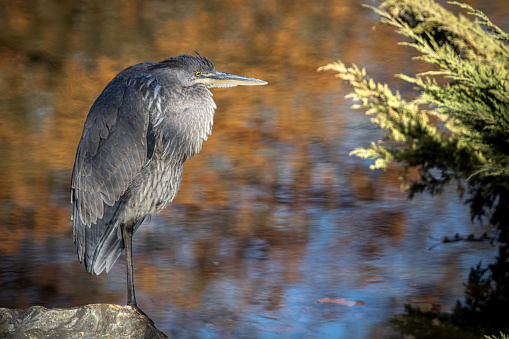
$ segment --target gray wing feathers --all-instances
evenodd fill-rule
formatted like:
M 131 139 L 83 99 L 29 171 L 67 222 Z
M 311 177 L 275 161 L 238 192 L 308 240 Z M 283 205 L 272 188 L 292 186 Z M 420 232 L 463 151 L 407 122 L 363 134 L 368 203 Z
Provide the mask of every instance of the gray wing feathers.
M 116 222 L 124 207 L 128 194 L 128 188 L 147 160 L 147 134 L 149 115 L 141 93 L 127 85 L 126 75 L 122 76 L 126 69 L 110 82 L 93 105 L 87 118 L 78 148 L 72 176 L 73 231 L 79 259 L 83 262 L 89 272 L 99 274 L 104 268 L 108 271 L 117 259 L 123 249 L 122 236 Z

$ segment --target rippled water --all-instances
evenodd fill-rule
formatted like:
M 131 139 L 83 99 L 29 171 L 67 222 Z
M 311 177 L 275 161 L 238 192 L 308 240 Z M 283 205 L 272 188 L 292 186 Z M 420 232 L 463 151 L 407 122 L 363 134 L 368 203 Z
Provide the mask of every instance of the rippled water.
M 182 185 L 175 202 L 140 228 L 135 237 L 134 253 L 136 290 L 139 305 L 163 332 L 179 337 L 314 338 L 375 338 L 390 335 L 389 317 L 402 313 L 405 302 L 426 307 L 439 302 L 447 309 L 461 297 L 470 266 L 491 259 L 495 251 L 489 245 L 467 243 L 439 244 L 441 237 L 490 230 L 471 223 L 468 211 L 452 189 L 440 197 L 418 196 L 411 201 L 400 191 L 397 166 L 385 173 L 369 171 L 369 161 L 347 156 L 352 149 L 383 138 L 383 134 L 360 111 L 353 111 L 344 96 L 350 90 L 330 73 L 316 73 L 317 68 L 339 58 L 365 67 L 375 79 L 407 92 L 412 89 L 394 79 L 392 74 L 418 72 L 423 65 L 411 60 L 411 50 L 396 44 L 398 37 L 382 26 L 372 31 L 377 16 L 354 0 L 316 3 L 275 1 L 191 1 L 174 4 L 154 1 L 100 2 L 10 2 L 0 19 L 0 156 L 0 307 L 67 307 L 92 303 L 126 303 L 124 257 L 120 259 L 109 274 L 89 276 L 77 260 L 71 235 L 69 185 L 75 151 L 88 109 L 109 80 L 122 69 L 136 62 L 153 61 L 196 50 L 211 59 L 218 70 L 264 79 L 270 86 L 213 90 L 217 108 L 213 133 L 198 156 L 186 163 Z M 499 23 L 506 23 L 509 16 L 504 0 L 483 4 L 471 1 Z

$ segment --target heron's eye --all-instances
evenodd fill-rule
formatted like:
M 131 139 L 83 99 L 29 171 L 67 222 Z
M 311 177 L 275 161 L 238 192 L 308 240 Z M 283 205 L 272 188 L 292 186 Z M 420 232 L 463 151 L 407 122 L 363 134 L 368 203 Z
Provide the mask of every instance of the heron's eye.
M 195 73 L 195 76 L 199 77 L 201 74 L 201 72 L 199 71 Z

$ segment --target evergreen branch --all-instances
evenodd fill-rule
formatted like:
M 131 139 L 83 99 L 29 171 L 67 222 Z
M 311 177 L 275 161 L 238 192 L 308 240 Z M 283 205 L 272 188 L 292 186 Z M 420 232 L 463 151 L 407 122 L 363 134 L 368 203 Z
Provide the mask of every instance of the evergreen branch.
M 447 183 L 456 182 L 460 197 L 468 186 L 469 198 L 465 201 L 471 206 L 471 218 L 481 220 L 490 213 L 490 223 L 498 228 L 498 244 L 509 244 L 509 51 L 507 43 L 509 36 L 496 26 L 482 13 L 462 4 L 454 3 L 476 17 L 474 23 L 460 15 L 456 16 L 430 0 L 386 0 L 377 8 L 369 7 L 381 15 L 381 21 L 396 27 L 397 32 L 413 40 L 404 43 L 422 54 L 414 58 L 434 65 L 436 69 L 415 75 L 396 75 L 401 79 L 415 86 L 416 96 L 412 101 L 405 102 L 397 92 L 393 93 L 387 85 L 377 83 L 355 65 L 347 67 L 340 61 L 328 65 L 318 70 L 332 70 L 353 87 L 353 92 L 347 96 L 358 102 L 354 107 L 366 110 L 372 121 L 386 130 L 387 140 L 370 143 L 370 148 L 356 147 L 350 154 L 375 160 L 370 169 L 386 169 L 389 164 L 396 162 L 403 165 L 401 174 L 402 188 L 408 190 L 410 199 L 417 193 L 426 192 L 433 194 L 441 193 Z M 501 305 L 508 305 L 507 275 L 509 259 L 508 247 L 500 246 L 498 262 L 483 270 L 480 264 L 472 270 L 466 288 L 466 308 L 458 302 L 453 317 L 478 318 L 488 324 L 494 319 L 506 333 L 507 317 L 500 313 Z M 454 239 L 444 238 L 444 242 L 495 240 L 485 235 L 479 238 L 472 236 L 465 238 L 457 235 Z M 409 179 L 410 169 L 417 169 L 418 179 Z M 431 315 L 435 320 L 439 311 L 435 309 Z M 438 333 L 444 334 L 441 325 Z M 489 278 L 484 277 L 489 270 Z
M 456 5 L 464 9 L 467 9 L 469 14 L 479 17 L 481 19 L 479 23 L 491 29 L 495 33 L 494 38 L 503 41 L 509 41 L 509 34 L 506 33 L 501 29 L 490 21 L 488 17 L 482 12 L 473 8 L 467 4 L 461 3 L 454 1 L 448 3 Z
M 356 148 L 349 154 L 375 160 L 370 169 L 386 169 L 391 162 L 403 163 L 402 187 L 409 189 L 410 197 L 419 192 L 440 193 L 444 185 L 454 180 L 462 192 L 460 182 L 466 179 L 469 187 L 483 186 L 483 192 L 476 191 L 471 203 L 473 216 L 481 217 L 484 213 L 484 207 L 491 207 L 502 188 L 509 190 L 509 66 L 509 50 L 506 44 L 507 34 L 490 22 L 485 15 L 465 5 L 458 5 L 480 19 L 473 22 L 460 15 L 456 16 L 430 0 L 386 0 L 377 8 L 368 6 L 381 16 L 381 21 L 395 27 L 397 32 L 412 40 L 400 43 L 416 49 L 421 54 L 414 58 L 434 65 L 436 69 L 412 76 L 400 74 L 399 78 L 416 86 L 416 98 L 406 103 L 397 92 L 393 93 L 386 84 L 377 83 L 367 75 L 365 70 L 354 65 L 347 67 L 340 61 L 328 65 L 318 70 L 331 70 L 353 87 L 353 92 L 347 96 L 357 102 L 353 107 L 367 110 L 366 114 L 372 116 L 372 122 L 386 130 L 387 140 L 371 144 L 369 148 Z M 407 183 L 408 173 L 411 168 L 416 168 L 420 178 Z M 493 223 L 498 224 L 502 218 L 493 216 Z M 486 30 L 481 25 L 491 29 Z

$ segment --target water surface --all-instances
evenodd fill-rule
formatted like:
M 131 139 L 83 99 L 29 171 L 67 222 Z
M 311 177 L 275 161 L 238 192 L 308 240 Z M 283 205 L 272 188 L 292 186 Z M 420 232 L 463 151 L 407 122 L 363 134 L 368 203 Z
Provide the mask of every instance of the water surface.
M 141 227 L 135 236 L 134 254 L 136 290 L 139 305 L 163 332 L 181 337 L 218 338 L 330 337 L 375 338 L 390 335 L 389 317 L 403 312 L 405 302 L 425 308 L 439 302 L 448 310 L 460 297 L 471 266 L 494 257 L 495 249 L 486 244 L 458 243 L 435 246 L 442 237 L 491 230 L 471 223 L 467 209 L 452 188 L 441 197 L 418 196 L 410 202 L 401 190 L 396 165 L 385 172 L 369 171 L 369 161 L 347 156 L 352 149 L 383 138 L 383 133 L 343 97 L 351 90 L 330 73 L 317 73 L 316 68 L 338 59 L 366 67 L 375 79 L 407 92 L 412 89 L 392 76 L 396 73 L 412 74 L 425 68 L 411 59 L 412 51 L 396 44 L 398 37 L 387 27 L 372 28 L 378 18 L 356 0 L 312 2 L 304 1 L 189 1 L 172 4 L 165 1 L 8 2 L 0 18 L 0 295 L 0 307 L 68 307 L 92 303 L 126 303 L 125 264 L 122 256 L 109 274 L 89 276 L 77 260 L 71 234 L 69 185 L 74 157 L 84 121 L 91 104 L 114 75 L 131 64 L 196 51 L 210 58 L 219 70 L 267 80 L 270 86 L 212 90 L 217 106 L 213 133 L 199 154 L 186 164 L 180 192 L 172 205 Z M 470 1 L 506 30 L 509 13 L 505 1 Z

